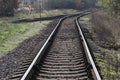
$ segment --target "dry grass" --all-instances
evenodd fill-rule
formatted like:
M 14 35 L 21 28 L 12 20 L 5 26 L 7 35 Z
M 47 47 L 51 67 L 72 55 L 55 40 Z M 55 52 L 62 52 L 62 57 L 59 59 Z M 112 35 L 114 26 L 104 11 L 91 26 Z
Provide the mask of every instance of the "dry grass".
M 119 37 L 120 33 L 120 20 L 116 18 L 110 16 L 100 12 L 95 12 L 97 13 L 93 13 L 92 16 L 91 20 L 92 24 L 93 34 L 95 37 L 94 41 L 96 42 L 98 47 L 100 51 L 98 54 L 94 52 L 94 53 L 96 57 L 97 62 L 100 68 L 100 71 L 103 78 L 103 80 L 118 80 L 120 79 L 119 74 L 120 76 L 120 35 Z
M 48 25 L 50 21 L 46 21 L 39 23 L 41 22 L 28 23 L 16 24 L 8 23 L 5 21 L 0 20 L 0 58 L 5 55 L 10 51 L 14 49 L 16 47 L 22 42 L 27 39 L 37 34 L 40 34 L 38 33 L 42 31 L 41 30 L 45 29 L 46 25 Z
M 119 37 L 120 33 L 120 22 L 119 24 L 120 20 L 113 18 L 101 13 L 97 12 L 98 13 L 93 13 L 92 16 L 92 21 L 94 33 L 95 33 L 100 43 L 98 43 L 99 45 L 105 48 L 110 48 L 111 49 L 112 48 L 117 49 L 115 48 L 119 49 L 120 47 L 120 35 Z

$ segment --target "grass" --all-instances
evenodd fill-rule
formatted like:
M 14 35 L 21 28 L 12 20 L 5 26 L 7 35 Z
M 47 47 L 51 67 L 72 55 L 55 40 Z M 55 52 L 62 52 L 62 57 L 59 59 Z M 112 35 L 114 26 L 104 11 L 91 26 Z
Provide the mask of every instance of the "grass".
M 103 80 L 117 80 L 120 79 L 116 77 L 119 77 L 120 73 L 120 68 L 119 67 L 120 63 L 119 65 L 120 61 L 120 56 L 119 51 L 108 50 L 103 48 L 101 48 L 101 53 L 105 54 L 101 56 L 97 56 L 96 60 L 97 58 L 97 62 L 101 70 L 101 73 L 103 77 Z
M 46 27 L 46 25 L 51 21 L 45 21 L 40 23 L 40 22 L 29 23 L 15 24 L 9 23 L 9 21 L 21 19 L 30 18 L 38 18 L 40 17 L 40 13 L 27 14 L 19 13 L 17 15 L 16 13 L 14 17 L 1 17 L 0 20 L 0 57 L 7 54 L 8 52 L 12 50 L 19 45 L 19 43 L 23 42 L 24 40 L 29 38 L 30 37 L 34 36 L 34 35 L 39 33 L 40 31 Z M 78 13 L 77 12 L 76 10 L 69 9 L 71 10 L 54 10 L 46 11 L 44 10 L 41 14 L 42 17 L 54 16 L 59 15 L 74 13 Z
M 94 48 L 97 47 L 98 49 L 98 51 L 93 50 L 93 53 L 96 59 L 96 61 L 98 65 L 100 68 L 100 72 L 103 78 L 103 80 L 119 80 L 120 78 L 118 78 L 120 74 L 120 49 L 116 50 L 113 48 L 109 49 L 109 47 L 107 48 L 108 47 L 103 47 L 105 44 L 106 46 L 105 42 L 108 42 L 108 44 L 107 45 L 111 44 L 108 40 L 110 39 L 114 41 L 115 43 L 115 44 L 111 46 L 115 47 L 115 45 L 119 45 L 119 41 L 120 37 L 119 35 L 120 31 L 119 22 L 114 19 L 110 19 L 112 18 L 110 17 L 105 14 L 98 13 L 100 14 L 98 15 L 99 14 L 88 15 L 81 18 L 81 23 L 86 25 L 87 26 L 82 25 L 86 28 L 87 28 L 92 35 L 93 36 L 93 40 L 92 41 L 97 45 L 92 47 Z M 109 32 L 110 32 L 110 34 L 106 33 Z M 105 43 L 104 44 L 102 43 L 103 41 Z M 100 45 L 102 44 L 103 46 Z
M 7 53 L 13 49 L 20 43 L 26 39 L 28 39 L 30 37 L 34 36 L 34 35 L 39 33 L 40 31 L 41 30 L 45 28 L 46 26 L 50 21 L 45 21 L 40 23 L 40 22 L 29 23 L 17 24 L 6 23 L 5 21 L 0 21 L 0 54 L 3 55 L 7 54 Z
M 0 18 L 3 20 L 11 21 L 12 20 L 24 19 L 29 18 L 27 19 L 32 18 L 39 18 L 40 16 L 43 17 L 58 16 L 56 15 L 70 14 L 76 13 L 79 11 L 71 9 L 66 9 L 68 10 L 53 10 L 47 11 L 45 10 L 41 13 L 36 13 L 32 12 L 32 14 L 25 14 L 21 12 L 22 13 L 16 13 L 14 17 L 6 17 Z
M 119 37 L 120 33 L 120 24 L 119 22 L 120 20 L 111 16 L 106 14 L 106 13 L 101 12 L 97 12 L 93 14 L 92 15 L 91 19 L 92 25 L 93 33 L 96 37 L 98 41 L 96 42 L 98 43 L 96 43 L 100 50 L 99 56 L 97 56 L 97 62 L 99 66 L 101 69 L 101 73 L 103 77 L 103 80 L 119 80 L 119 78 L 118 78 L 120 74 L 120 65 L 119 67 L 120 63 L 120 35 Z M 100 54 L 101 53 L 103 54 Z
M 108 16 L 105 14 L 98 12 L 99 13 L 94 13 L 92 16 L 92 22 L 94 26 L 93 27 L 94 32 L 95 32 L 99 39 L 105 42 L 109 42 L 110 43 L 108 44 L 113 43 L 113 45 L 120 45 L 120 35 L 119 37 L 120 33 L 120 25 L 119 21 L 120 21 L 119 19 L 116 19 L 113 17 Z

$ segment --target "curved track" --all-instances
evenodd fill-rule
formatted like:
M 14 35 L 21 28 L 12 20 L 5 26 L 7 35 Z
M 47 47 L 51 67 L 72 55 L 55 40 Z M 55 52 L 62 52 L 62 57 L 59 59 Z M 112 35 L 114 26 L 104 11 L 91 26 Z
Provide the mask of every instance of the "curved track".
M 28 66 L 26 67 L 29 61 L 26 61 L 25 66 L 18 71 L 20 72 L 16 72 L 16 74 L 10 79 L 19 80 L 21 76 L 22 77 L 21 80 L 101 80 L 99 76 L 98 71 L 97 72 L 93 69 L 92 71 L 91 65 L 93 68 L 97 68 L 93 66 L 95 65 L 93 63 L 92 65 L 91 59 L 87 59 L 93 57 L 89 57 L 89 53 L 88 56 L 86 55 L 87 53 L 85 49 L 86 49 L 84 44 L 83 43 L 84 41 L 82 37 L 84 36 L 80 35 L 79 24 L 75 23 L 74 19 L 78 20 L 74 17 L 72 17 L 68 16 L 61 19 L 58 24 L 53 31 L 46 42 L 43 46 L 38 54 L 32 62 L 31 64 L 25 73 L 24 72 L 24 68 L 27 68 Z M 97 77 L 96 75 L 97 73 Z
M 50 80 L 50 79 L 52 80 L 57 79 L 55 80 L 62 79 L 60 80 L 65 79 L 69 79 L 67 80 L 72 79 L 70 80 L 78 79 L 85 80 L 89 79 L 88 73 L 87 72 L 84 58 L 82 48 L 82 46 L 79 41 L 79 37 L 77 31 L 74 21 L 74 19 L 70 19 L 72 18 L 68 19 L 67 19 L 62 23 L 53 43 L 48 52 L 47 52 L 45 57 L 38 72 L 37 73 L 36 80 L 46 80 L 46 79 Z

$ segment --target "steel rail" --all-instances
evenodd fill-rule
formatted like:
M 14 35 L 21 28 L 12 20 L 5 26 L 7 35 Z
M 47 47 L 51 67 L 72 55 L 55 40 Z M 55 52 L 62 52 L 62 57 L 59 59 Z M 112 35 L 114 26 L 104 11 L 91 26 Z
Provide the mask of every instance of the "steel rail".
M 51 42 L 51 41 L 53 38 L 58 29 L 61 24 L 63 20 L 69 17 L 79 16 L 77 15 L 82 14 L 80 13 L 78 14 L 74 14 L 66 16 L 60 19 L 58 23 L 48 38 L 38 53 L 34 59 L 29 67 L 24 74 L 20 80 L 28 80 L 30 76 L 33 71 L 33 67 L 37 64 L 38 64 L 38 63 L 43 55 L 44 55 L 44 53 L 46 49 L 49 45 Z
M 87 55 L 88 57 L 87 61 L 89 59 L 90 62 L 88 63 L 91 64 L 94 74 L 92 75 L 95 76 L 95 78 L 94 76 L 95 80 L 102 80 L 100 75 L 98 71 L 92 56 L 90 50 L 88 46 L 88 44 L 86 40 L 82 30 L 81 27 L 79 20 L 79 18 L 89 13 L 90 12 L 83 14 L 77 17 L 75 23 L 76 21 L 76 23 L 79 33 L 80 34 L 83 41 L 83 45 L 86 53 L 86 57 Z
M 86 10 L 78 14 L 74 14 L 66 16 L 60 19 L 58 23 L 48 38 L 38 53 L 30 65 L 26 71 L 23 75 L 21 79 L 19 80 L 28 80 L 33 72 L 34 72 L 34 67 L 37 65 L 44 54 L 44 53 L 50 44 L 53 39 L 53 38 L 55 35 L 55 34 L 60 26 L 63 20 L 69 17 L 72 17 L 77 16 L 85 12 L 88 12 L 88 10 Z
M 22 77 L 21 80 L 27 80 L 29 78 L 29 74 L 32 72 L 32 68 L 37 64 L 39 58 L 42 57 L 43 53 L 45 50 L 45 49 L 48 45 L 50 41 L 59 27 L 61 23 L 66 17 L 62 18 L 61 18 L 56 26 L 50 35 L 47 40 L 42 47 L 35 58 L 34 59 L 29 67 Z

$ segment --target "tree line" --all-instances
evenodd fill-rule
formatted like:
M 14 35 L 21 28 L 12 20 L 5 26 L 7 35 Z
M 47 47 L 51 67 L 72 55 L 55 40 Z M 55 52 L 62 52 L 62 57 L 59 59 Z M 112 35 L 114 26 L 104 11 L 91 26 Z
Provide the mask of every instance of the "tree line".
M 115 14 L 120 15 L 120 0 L 98 0 L 98 6 L 99 6 L 107 10 L 107 12 L 110 12 L 108 13 L 113 14 L 117 15 Z
M 47 10 L 54 9 L 76 9 L 80 10 L 82 9 L 91 8 L 96 6 L 96 2 L 97 4 L 97 5 L 107 10 L 107 12 L 109 12 L 111 14 L 120 15 L 120 0 L 43 0 L 44 2 L 44 9 L 49 9 Z M 13 16 L 14 14 L 14 9 L 17 8 L 17 1 L 19 0 L 0 0 L 0 16 Z
M 49 9 L 81 9 L 90 8 L 95 6 L 96 0 L 45 0 L 46 5 L 47 3 L 46 8 Z
M 96 0 L 43 0 L 44 2 L 44 6 L 45 8 L 43 9 L 49 9 L 47 10 L 54 9 L 80 9 L 78 10 L 89 8 L 96 6 L 95 5 Z M 14 14 L 14 9 L 17 8 L 17 1 L 19 0 L 0 0 L 0 16 L 13 16 Z M 36 0 L 39 1 L 41 0 Z M 31 1 L 33 0 L 29 0 Z M 40 6 L 40 3 L 39 4 Z

